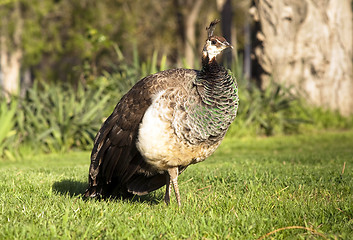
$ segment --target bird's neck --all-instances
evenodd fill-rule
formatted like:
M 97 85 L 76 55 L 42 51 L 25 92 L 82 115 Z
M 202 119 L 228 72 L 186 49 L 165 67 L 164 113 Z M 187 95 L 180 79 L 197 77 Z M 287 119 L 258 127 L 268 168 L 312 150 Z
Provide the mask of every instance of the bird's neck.
M 204 140 L 209 139 L 206 141 L 216 142 L 222 139 L 226 131 L 236 115 L 238 98 L 237 95 L 237 87 L 235 81 L 225 68 L 217 63 L 215 58 L 209 60 L 207 56 L 202 59 L 202 68 L 195 82 L 198 95 L 202 102 L 201 104 L 196 104 L 190 107 L 192 113 L 190 117 L 197 136 L 194 140 L 195 142 L 199 138 Z
M 212 56 L 211 59 L 208 54 L 204 50 L 202 57 L 202 67 L 201 72 L 208 73 L 213 73 L 218 72 L 224 68 L 218 64 L 216 60 L 216 56 Z
M 216 107 L 223 104 L 224 101 L 228 103 L 229 99 L 235 102 L 236 90 L 236 84 L 232 76 L 229 74 L 227 69 L 217 63 L 216 58 L 209 60 L 208 56 L 204 55 L 202 61 L 202 68 L 196 81 L 197 88 L 201 98 L 204 103 L 210 107 Z
M 208 56 L 207 52 L 203 52 L 202 57 L 202 67 L 201 71 L 210 72 L 208 71 L 216 70 L 219 66 L 216 60 L 216 58 L 215 56 L 211 58 Z
M 228 71 L 222 66 L 217 63 L 216 58 L 216 57 L 209 58 L 208 54 L 205 52 L 203 52 L 202 61 L 202 67 L 200 73 L 200 78 L 204 80 L 205 81 L 212 82 L 212 84 L 217 84 L 217 82 L 220 83 L 219 80 L 222 82 L 222 80 L 224 80 L 228 78 Z

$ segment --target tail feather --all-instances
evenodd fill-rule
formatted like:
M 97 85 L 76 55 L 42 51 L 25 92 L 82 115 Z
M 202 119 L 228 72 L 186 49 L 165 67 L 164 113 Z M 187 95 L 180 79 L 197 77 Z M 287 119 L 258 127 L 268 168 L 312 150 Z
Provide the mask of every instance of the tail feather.
M 83 197 L 88 198 L 101 198 L 102 196 L 102 188 L 98 188 L 97 186 L 89 186 L 88 190 L 87 188 L 84 194 L 83 193 Z
M 166 184 L 166 174 L 158 174 L 158 175 L 147 177 L 143 175 L 137 175 L 133 177 L 132 181 L 127 184 L 127 190 L 131 193 L 138 195 L 145 195 L 151 192 L 160 188 Z

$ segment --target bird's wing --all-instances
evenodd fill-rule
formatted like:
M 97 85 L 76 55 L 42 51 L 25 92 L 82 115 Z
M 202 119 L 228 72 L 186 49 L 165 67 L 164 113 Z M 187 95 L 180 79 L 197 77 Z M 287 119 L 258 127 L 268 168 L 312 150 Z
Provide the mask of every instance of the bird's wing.
M 110 190 L 100 186 L 107 186 L 114 181 L 115 186 L 118 182 L 119 187 L 123 187 L 132 176 L 145 165 L 142 157 L 136 148 L 135 143 L 137 137 L 139 125 L 143 117 L 146 110 L 151 103 L 151 96 L 153 89 L 148 83 L 154 80 L 152 75 L 148 78 L 143 79 L 134 86 L 119 102 L 111 115 L 106 120 L 97 134 L 94 143 L 94 147 L 92 151 L 89 175 L 90 188 L 86 191 L 86 196 L 94 196 L 97 194 L 111 194 Z
M 166 175 L 155 172 L 151 172 L 150 167 L 144 160 L 136 147 L 136 140 L 138 136 L 139 126 L 146 111 L 152 102 L 152 97 L 157 93 L 163 89 L 171 87 L 185 87 L 186 83 L 191 83 L 190 79 L 193 79 L 197 74 L 194 70 L 174 69 L 151 75 L 139 81 L 119 102 L 113 112 L 106 120 L 97 134 L 91 156 L 91 162 L 89 174 L 89 187 L 84 196 L 109 195 L 122 194 L 130 192 L 135 194 L 142 195 L 155 190 L 166 184 Z M 119 189 L 119 193 L 113 192 Z

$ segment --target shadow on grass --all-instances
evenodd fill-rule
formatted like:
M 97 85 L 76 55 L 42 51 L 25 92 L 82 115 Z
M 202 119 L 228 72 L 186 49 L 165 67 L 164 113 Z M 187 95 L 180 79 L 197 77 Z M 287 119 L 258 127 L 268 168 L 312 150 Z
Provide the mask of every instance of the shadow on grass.
M 69 179 L 65 179 L 54 183 L 52 187 L 54 192 L 58 194 L 65 195 L 69 195 L 70 197 L 83 196 L 83 194 L 87 188 L 88 187 L 88 183 Z M 152 193 L 142 196 L 133 195 L 129 197 L 124 198 L 120 196 L 116 196 L 107 198 L 94 199 L 86 198 L 84 198 L 88 200 L 111 201 L 121 201 L 145 203 L 152 205 L 155 205 L 160 203 L 163 198 L 163 194 L 162 194 L 158 192 L 152 192 Z
M 135 195 L 131 198 L 126 200 L 133 202 L 146 203 L 151 205 L 155 205 L 160 204 L 164 196 L 161 194 L 159 194 L 154 192 L 143 196 L 139 196 Z
M 78 196 L 82 195 L 85 191 L 88 185 L 86 182 L 82 182 L 69 179 L 65 179 L 54 183 L 52 187 L 54 191 L 55 192 L 59 194 L 72 196 L 70 197 Z

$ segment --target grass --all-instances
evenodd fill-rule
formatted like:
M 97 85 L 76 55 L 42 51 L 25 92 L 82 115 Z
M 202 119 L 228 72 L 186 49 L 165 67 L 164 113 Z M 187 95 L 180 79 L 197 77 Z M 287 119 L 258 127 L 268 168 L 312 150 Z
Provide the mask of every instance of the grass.
M 89 163 L 89 152 L 72 152 L 65 154 L 54 154 L 31 157 L 18 162 L 0 161 L 0 239 L 152 239 L 156 238 L 171 239 L 260 239 L 348 239 L 353 236 L 353 131 L 320 133 L 309 135 L 243 139 L 229 138 L 225 140 L 215 154 L 204 162 L 189 167 L 179 178 L 183 206 L 178 209 L 174 197 L 171 206 L 166 206 L 163 201 L 164 188 L 144 197 L 131 200 L 85 201 L 79 195 L 85 190 Z

